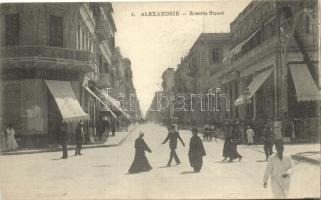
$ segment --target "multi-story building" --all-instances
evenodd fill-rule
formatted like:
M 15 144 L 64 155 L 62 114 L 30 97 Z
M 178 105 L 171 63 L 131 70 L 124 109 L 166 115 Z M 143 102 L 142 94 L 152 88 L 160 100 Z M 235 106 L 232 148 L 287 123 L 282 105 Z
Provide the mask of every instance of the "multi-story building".
M 168 68 L 163 72 L 162 77 L 162 91 L 156 91 L 154 97 L 148 110 L 146 116 L 147 120 L 165 124 L 173 123 L 177 123 L 174 117 L 175 110 L 174 112 L 174 78 L 175 72 L 173 68 Z
M 208 100 L 206 96 L 211 89 L 215 90 L 217 86 L 212 85 L 210 77 L 215 73 L 220 70 L 223 66 L 222 62 L 225 55 L 227 55 L 230 45 L 230 33 L 202 33 L 197 39 L 190 50 L 187 56 L 183 58 L 176 72 L 176 83 L 175 87 L 178 93 L 182 92 L 186 94 L 186 112 L 183 114 L 186 121 L 181 123 L 187 123 L 198 124 L 198 125 L 211 123 L 213 122 L 209 121 L 210 117 L 215 115 L 215 112 L 207 110 Z M 182 111 L 177 111 L 176 113 L 177 117 L 182 117 Z M 192 93 L 195 96 L 191 96 Z M 184 88 L 180 87 L 184 86 Z
M 181 58 L 181 63 L 177 65 L 174 76 L 174 91 L 175 97 L 174 101 L 175 106 L 174 107 L 175 111 L 174 115 L 177 119 L 177 123 L 180 124 L 190 124 L 191 122 L 192 116 L 190 108 L 190 101 L 187 101 L 188 97 L 189 98 L 193 88 L 192 85 L 192 77 L 190 76 L 190 72 L 189 68 L 185 66 L 184 59 L 185 61 L 188 59 Z M 185 101 L 181 102 L 179 102 L 183 100 Z
M 134 85 L 132 80 L 133 76 L 131 67 L 131 63 L 130 59 L 126 58 L 124 58 L 121 54 L 120 50 L 117 46 L 115 53 L 114 60 L 114 65 L 116 69 L 114 79 L 115 79 L 114 84 L 113 91 L 110 92 L 113 96 L 119 98 L 116 100 L 119 100 L 122 104 L 122 106 L 123 110 L 127 112 L 131 117 L 131 119 L 136 120 L 141 119 L 141 113 L 139 103 Z
M 292 137 L 315 136 L 318 131 L 320 109 L 319 109 L 318 74 L 317 68 L 318 64 L 318 10 L 317 1 L 252 1 L 238 16 L 230 25 L 232 40 L 232 47 L 225 61 L 226 67 L 216 74 L 214 78 L 220 78 L 220 82 L 224 91 L 230 94 L 232 101 L 231 105 L 234 111 L 231 115 L 223 115 L 223 119 L 241 119 L 254 124 L 257 134 L 261 133 L 261 128 L 266 119 L 277 120 L 283 120 L 283 127 L 285 131 L 285 137 Z
M 164 98 L 163 99 L 161 107 L 165 109 L 162 109 L 162 114 L 163 122 L 166 123 L 172 123 L 173 119 L 174 109 L 173 105 L 174 95 L 173 91 L 174 89 L 174 76 L 175 72 L 173 68 L 168 68 L 163 72 L 162 77 L 162 81 L 163 79 L 162 85 Z M 165 104 L 163 103 L 165 100 Z
M 21 143 L 51 143 L 56 138 L 61 121 L 70 122 L 70 131 L 79 119 L 90 120 L 90 126 L 95 125 L 96 116 L 98 111 L 94 101 L 95 95 L 89 90 L 87 86 L 91 87 L 91 83 L 95 83 L 101 89 L 106 89 L 113 80 L 110 76 L 113 67 L 112 60 L 114 48 L 114 34 L 116 30 L 112 15 L 112 5 L 108 3 L 50 3 L 22 4 L 1 4 L 0 25 L 0 37 L 1 51 L 0 55 L 1 77 L 1 128 L 5 128 L 9 122 L 13 124 L 17 134 L 21 139 Z
M 161 98 L 163 94 L 163 92 L 161 91 L 156 91 L 154 95 L 153 99 L 149 108 L 147 111 L 146 115 L 146 119 L 151 122 L 158 123 L 162 123 L 162 112 L 160 108 L 161 108 L 160 104 L 163 103 Z

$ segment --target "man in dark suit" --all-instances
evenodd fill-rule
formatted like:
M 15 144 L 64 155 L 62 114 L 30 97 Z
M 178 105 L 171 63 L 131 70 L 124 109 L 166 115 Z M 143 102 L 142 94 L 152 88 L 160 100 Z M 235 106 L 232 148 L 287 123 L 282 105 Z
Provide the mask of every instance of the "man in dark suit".
M 83 130 L 84 125 L 83 120 L 80 120 L 80 121 L 76 129 L 76 133 L 75 137 L 76 141 L 76 148 L 75 153 L 76 157 L 78 155 L 82 155 L 81 151 L 83 140 L 84 142 L 84 128 Z
M 112 119 L 111 122 L 110 126 L 112 134 L 112 136 L 115 136 L 116 129 L 117 127 L 117 123 L 115 119 Z
M 63 152 L 63 156 L 60 158 L 65 159 L 69 158 L 68 157 L 67 144 L 67 126 L 66 122 L 63 122 L 60 127 L 60 129 L 59 133 L 60 133 L 59 137 L 60 143 L 62 147 Z
M 173 158 L 175 159 L 177 165 L 179 165 L 181 163 L 176 153 L 177 143 L 177 139 L 179 139 L 184 147 L 185 147 L 185 145 L 183 141 L 178 132 L 178 131 L 175 130 L 175 126 L 174 125 L 170 125 L 168 128 L 169 133 L 168 134 L 164 141 L 161 143 L 164 144 L 169 140 L 169 146 L 171 151 L 170 152 L 170 157 L 167 166 L 170 166 Z

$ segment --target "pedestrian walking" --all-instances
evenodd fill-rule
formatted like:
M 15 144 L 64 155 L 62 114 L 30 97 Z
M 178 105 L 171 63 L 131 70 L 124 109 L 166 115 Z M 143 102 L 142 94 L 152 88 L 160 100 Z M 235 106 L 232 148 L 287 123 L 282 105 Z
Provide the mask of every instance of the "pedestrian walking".
M 117 127 L 117 123 L 115 119 L 113 119 L 112 121 L 111 119 L 110 127 L 112 134 L 112 136 L 115 136 L 116 129 Z
M 284 131 L 282 127 L 282 123 L 278 117 L 274 122 L 273 125 L 273 134 L 275 138 L 275 140 L 282 140 L 283 138 L 283 131 Z
M 189 150 L 188 154 L 190 165 L 194 170 L 194 172 L 200 172 L 201 169 L 203 164 L 203 156 L 207 155 L 206 154 L 203 144 L 200 137 L 196 134 L 198 134 L 198 130 L 195 128 L 193 128 L 192 131 L 193 136 L 191 137 L 189 146 Z
M 271 190 L 274 197 L 274 198 L 283 199 L 287 198 L 287 196 L 289 192 L 291 180 L 291 176 L 294 170 L 294 165 L 290 155 L 283 155 L 284 149 L 283 143 L 280 139 L 278 142 L 276 142 L 275 146 L 277 153 L 271 156 L 268 161 L 265 171 L 263 179 L 263 185 L 266 189 L 269 178 L 271 177 Z
M 170 125 L 168 129 L 169 131 L 168 135 L 162 143 L 163 144 L 164 144 L 168 141 L 169 141 L 170 153 L 170 157 L 167 166 L 171 166 L 172 159 L 174 158 L 176 162 L 177 166 L 178 165 L 181 163 L 176 153 L 177 143 L 177 139 L 179 139 L 184 147 L 185 147 L 185 144 L 180 136 L 178 131 L 175 131 L 175 127 L 174 125 Z
M 12 125 L 13 124 L 9 124 L 7 129 L 5 131 L 5 136 L 7 139 L 7 147 L 9 151 L 15 151 L 18 146 L 18 145 L 15 138 L 15 131 Z
M 109 136 L 110 128 L 111 130 L 110 123 L 110 122 L 106 116 L 106 118 L 104 122 L 104 130 L 102 135 L 105 135 L 106 136 L 106 140 L 108 140 Z
M 231 141 L 231 137 L 230 133 L 226 132 L 228 133 L 225 133 L 224 138 L 223 154 L 224 159 L 222 160 L 224 161 L 228 158 L 230 157 L 230 153 Z
M 7 137 L 5 135 L 5 131 L 1 131 L 0 134 L 1 134 L 0 137 L 0 151 L 6 151 L 7 149 Z
M 273 129 L 268 125 L 270 124 L 266 123 L 264 128 L 263 129 L 263 137 L 264 151 L 266 156 L 266 160 L 268 160 L 268 159 L 273 153 Z
M 233 127 L 231 137 L 231 142 L 229 150 L 230 150 L 229 155 L 229 162 L 231 162 L 235 159 L 238 158 L 240 162 L 241 161 L 242 157 L 238 152 L 237 150 L 237 146 L 240 140 L 240 130 L 238 124 L 236 123 Z
M 84 125 L 83 120 L 80 120 L 80 121 L 77 126 L 76 131 L 75 140 L 76 138 L 76 145 L 75 156 L 80 155 L 84 155 L 81 152 L 82 144 L 84 141 L 84 128 L 83 130 Z
M 62 147 L 62 150 L 63 154 L 61 158 L 62 159 L 67 159 L 68 157 L 67 140 L 67 124 L 66 122 L 62 122 L 61 127 L 60 125 L 59 136 L 59 140 Z
M 102 142 L 102 137 L 105 131 L 105 121 L 103 117 L 102 120 L 100 120 L 97 124 L 97 134 L 99 142 Z
M 94 135 L 94 129 L 90 124 L 88 131 L 88 135 L 90 144 L 95 144 Z
M 215 142 L 217 142 L 217 136 L 218 138 L 217 131 L 217 126 L 216 125 L 212 125 L 211 127 L 212 131 L 212 134 L 214 138 Z
M 251 126 L 248 126 L 246 132 L 247 141 L 249 145 L 252 145 L 254 142 L 254 135 L 255 137 L 254 133 L 253 128 L 252 130 Z
M 140 131 L 139 136 L 135 141 L 135 155 L 134 160 L 131 166 L 128 171 L 130 173 L 135 173 L 147 171 L 151 170 L 152 168 L 145 154 L 145 151 L 148 151 L 150 154 L 152 151 L 149 147 L 145 142 L 143 138 L 144 137 L 144 133 Z

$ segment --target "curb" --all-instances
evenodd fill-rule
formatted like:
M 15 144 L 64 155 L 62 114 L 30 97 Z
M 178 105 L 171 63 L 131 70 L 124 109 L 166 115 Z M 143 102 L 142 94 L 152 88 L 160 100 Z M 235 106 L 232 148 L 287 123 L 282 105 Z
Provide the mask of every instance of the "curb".
M 132 132 L 136 130 L 137 126 L 135 126 L 132 130 L 128 131 L 128 132 L 118 143 L 112 144 L 108 144 L 94 145 L 82 146 L 82 149 L 101 148 L 113 147 L 117 146 L 122 145 L 124 142 Z M 59 148 L 60 149 L 54 148 L 50 149 L 43 149 L 26 152 L 18 152 L 20 151 L 12 152 L 1 152 L 0 155 L 8 155 L 8 156 L 12 155 L 16 155 L 33 154 L 39 153 L 54 152 L 58 152 L 63 151 Z M 75 150 L 74 144 L 73 147 L 69 147 L 68 150 Z
M 296 160 L 300 160 L 308 162 L 313 164 L 320 165 L 320 161 L 318 160 L 303 156 L 295 154 L 296 155 L 291 155 L 292 158 Z
M 318 160 L 304 156 L 297 154 L 291 154 L 292 159 L 297 160 L 299 160 L 311 163 L 312 164 L 320 165 L 320 160 Z M 260 148 L 251 148 L 252 150 L 262 153 L 264 153 L 264 150 Z

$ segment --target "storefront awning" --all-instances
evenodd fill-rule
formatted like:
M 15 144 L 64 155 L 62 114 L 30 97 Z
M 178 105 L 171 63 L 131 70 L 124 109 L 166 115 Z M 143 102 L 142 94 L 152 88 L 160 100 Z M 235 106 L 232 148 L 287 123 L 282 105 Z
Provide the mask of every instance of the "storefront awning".
M 307 66 L 304 64 L 290 64 L 289 68 L 293 79 L 296 92 L 297 100 L 298 102 L 305 101 L 318 101 L 320 100 L 320 96 L 319 91 L 313 79 L 311 74 L 308 70 Z
M 84 85 L 83 84 L 84 89 L 94 97 L 97 101 L 103 105 L 104 106 L 99 107 L 101 106 L 98 106 L 98 109 L 100 109 L 100 111 L 106 111 L 110 112 L 111 115 L 115 118 L 117 118 L 117 116 L 114 112 L 113 113 L 110 109 L 98 96 L 97 98 L 97 95 L 92 91 L 91 90 L 88 86 Z
M 232 49 L 229 52 L 223 59 L 223 62 L 225 62 L 231 58 L 234 54 L 239 54 L 237 53 L 241 52 L 243 46 L 251 39 L 255 36 L 255 34 L 261 29 L 258 29 L 254 32 L 244 40 L 237 45 Z
M 66 81 L 45 80 L 46 83 L 51 93 L 54 98 L 57 105 L 61 114 L 63 121 L 77 121 L 82 119 L 84 120 L 89 119 L 89 115 L 83 111 L 74 93 L 70 82 Z
M 111 105 L 121 112 L 127 119 L 130 119 L 130 117 L 121 107 L 121 106 L 120 102 L 115 99 L 109 95 L 105 92 L 100 90 L 97 88 L 95 88 L 97 92 L 98 92 L 105 97 L 106 100 L 110 103 L 111 103 Z
M 273 71 L 273 68 L 270 69 L 265 71 L 264 71 L 258 74 L 254 77 L 252 81 L 247 88 L 249 93 L 248 94 L 246 98 L 246 95 L 244 93 L 239 96 L 235 102 L 235 104 L 236 106 L 244 104 L 251 101 L 250 100 L 250 99 L 255 93 L 263 84 Z

